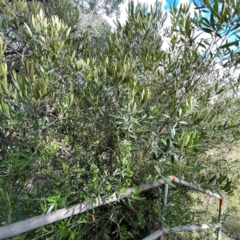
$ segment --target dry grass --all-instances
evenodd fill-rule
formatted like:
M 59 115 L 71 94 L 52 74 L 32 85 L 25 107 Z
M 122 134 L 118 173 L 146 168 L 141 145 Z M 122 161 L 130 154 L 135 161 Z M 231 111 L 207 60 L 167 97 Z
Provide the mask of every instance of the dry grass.
M 226 199 L 225 217 L 224 215 L 223 226 L 223 233 L 222 240 L 236 239 L 240 239 L 240 184 L 232 197 L 231 195 L 227 201 Z M 216 214 L 216 210 L 215 210 L 218 204 L 213 200 L 209 198 L 205 198 L 204 200 L 203 198 L 203 208 L 206 209 L 206 218 L 208 218 L 212 216 L 217 216 Z M 228 153 L 228 156 L 234 160 L 239 160 L 240 163 L 240 145 L 238 146 L 233 146 Z
M 225 218 L 223 222 L 223 232 L 225 233 L 222 239 L 224 240 L 233 239 L 240 239 L 240 184 L 232 197 L 231 195 L 227 201 L 226 200 Z M 240 163 L 240 144 L 237 146 L 233 146 L 231 147 L 229 153 L 228 151 L 228 156 L 233 160 L 239 160 Z M 204 199 L 205 208 L 211 209 L 213 208 L 215 204 L 206 199 L 205 201 Z M 213 214 L 213 210 L 209 210 L 209 215 Z
M 240 240 L 240 184 L 238 188 L 234 193 L 234 195 L 230 196 L 225 202 L 224 214 L 223 219 L 223 223 L 222 240 Z M 196 209 L 205 211 L 204 217 L 199 222 L 204 223 L 217 222 L 218 214 L 219 200 L 212 198 L 200 193 L 193 192 L 192 195 L 195 198 L 200 198 L 203 203 L 201 206 L 197 206 Z M 199 232 L 191 232 L 179 233 L 173 238 L 170 236 L 165 239 L 179 239 L 190 240 L 207 239 L 211 240 L 216 238 L 216 230 L 211 229 Z M 232 146 L 228 154 L 229 158 L 233 161 L 239 159 L 239 170 L 240 168 L 240 143 L 239 146 Z M 218 149 L 214 149 L 209 152 L 210 156 L 215 153 L 218 152 Z M 225 146 L 221 146 L 223 150 L 227 148 Z

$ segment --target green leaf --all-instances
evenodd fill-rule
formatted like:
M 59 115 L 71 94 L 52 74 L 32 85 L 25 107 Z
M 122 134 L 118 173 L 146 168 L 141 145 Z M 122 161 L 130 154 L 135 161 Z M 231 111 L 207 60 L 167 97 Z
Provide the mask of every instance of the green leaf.
M 165 139 L 161 139 L 162 144 L 166 147 L 167 147 L 167 143 Z
M 220 89 L 217 93 L 216 91 L 216 95 L 217 95 L 224 91 L 226 89 L 224 88 Z
M 70 26 L 66 32 L 66 38 L 68 38 L 71 30 L 71 28 Z
M 198 149 L 196 148 L 186 148 L 186 150 L 185 148 L 186 152 L 191 153 L 198 152 Z
M 207 0 L 203 0 L 203 2 L 207 7 L 211 9 L 211 5 L 209 1 Z
M 215 12 L 216 13 L 218 14 L 218 0 L 214 0 L 214 4 L 213 9 Z
M 170 132 L 171 132 L 170 136 L 171 134 L 171 139 L 174 139 L 176 133 L 175 128 L 176 127 L 171 128 Z
M 48 200 L 46 201 L 51 202 L 56 202 L 56 201 L 58 198 L 58 196 L 52 196 L 46 199 Z
M 210 184 L 216 184 L 217 180 L 217 176 L 215 175 L 207 182 Z
M 27 30 L 28 34 L 32 37 L 32 32 L 28 25 L 24 22 L 24 24 Z
M 51 205 L 50 206 L 48 209 L 46 213 L 46 215 L 51 212 L 55 205 L 55 203 Z
M 188 166 L 185 168 L 188 168 L 195 171 L 200 171 L 204 169 L 204 167 L 202 166 Z
M 16 159 L 15 162 L 14 167 L 19 169 L 24 170 L 24 168 L 25 168 L 29 165 L 30 161 L 26 160 L 22 160 Z
M 147 199 L 144 197 L 140 197 L 133 195 L 131 197 L 132 199 L 141 201 Z
M 162 115 L 167 118 L 171 118 L 169 115 L 165 114 Z
M 188 123 L 184 121 L 180 121 L 179 123 L 185 125 L 189 124 Z
M 202 28 L 203 31 L 207 33 L 212 34 L 213 32 L 214 31 L 208 28 Z
M 156 166 L 154 166 L 159 176 L 161 176 L 161 169 L 159 167 L 155 165 Z
M 141 191 L 140 187 L 137 187 L 133 192 L 134 195 L 138 195 Z
M 182 151 L 185 145 L 186 141 L 186 135 L 184 132 L 181 137 L 180 144 L 180 150 Z
M 161 176 L 164 181 L 169 185 L 173 187 L 176 187 L 169 179 L 163 176 Z
M 237 40 L 232 42 L 231 42 L 223 45 L 219 47 L 222 48 L 228 48 L 232 46 L 234 46 L 238 47 L 239 43 L 239 41 Z

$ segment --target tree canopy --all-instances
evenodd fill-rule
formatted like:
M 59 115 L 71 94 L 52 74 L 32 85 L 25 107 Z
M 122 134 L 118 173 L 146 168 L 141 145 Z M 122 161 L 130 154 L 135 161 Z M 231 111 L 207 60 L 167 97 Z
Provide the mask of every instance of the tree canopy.
M 11 223 L 97 197 L 110 196 L 113 192 L 171 175 L 194 182 L 225 194 L 233 193 L 238 175 L 237 162 L 227 160 L 223 154 L 209 154 L 210 150 L 216 149 L 223 144 L 227 146 L 239 140 L 240 133 L 239 124 L 239 17 L 240 7 L 234 0 L 212 1 L 205 0 L 195 4 L 195 14 L 191 16 L 189 4 L 171 6 L 168 17 L 158 1 L 154 6 L 128 4 L 128 19 L 123 26 L 118 21 L 115 32 L 111 32 L 109 25 L 102 19 L 91 24 L 86 24 L 87 14 L 69 0 L 40 2 L 28 1 L 12 1 L 0 0 L 0 162 L 1 168 L 0 191 L 0 213 L 1 225 L 6 225 Z M 105 206 L 93 211 L 26 233 L 22 239 L 30 239 L 47 236 L 57 239 L 140 239 L 156 228 L 160 216 L 166 225 L 173 226 L 189 221 L 193 200 L 183 193 L 187 194 L 187 189 L 179 189 L 175 186 L 176 191 L 171 195 L 172 209 L 162 213 L 160 207 L 161 189 L 157 188 L 142 194 L 135 193 L 130 197 L 115 204 Z M 168 39 L 168 48 L 163 47 L 164 39 Z M 166 21 L 171 21 L 170 27 L 165 27 Z M 196 218 L 200 215 L 195 212 L 192 217 Z

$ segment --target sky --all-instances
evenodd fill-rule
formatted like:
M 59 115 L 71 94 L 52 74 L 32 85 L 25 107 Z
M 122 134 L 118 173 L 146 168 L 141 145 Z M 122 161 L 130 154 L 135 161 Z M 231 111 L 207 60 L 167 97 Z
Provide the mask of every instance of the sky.
M 166 3 L 165 8 L 165 9 L 169 9 L 169 6 L 173 4 L 174 2 L 174 0 L 165 0 Z M 179 1 L 181 3 L 191 3 L 194 1 L 190 0 L 177 0 L 177 4 L 179 5 Z
M 122 25 L 124 24 L 127 18 L 127 11 L 129 0 L 125 0 L 123 4 L 120 5 L 120 12 L 121 12 L 119 20 Z M 180 6 L 180 4 L 184 4 L 189 3 L 190 5 L 190 13 L 193 17 L 194 13 L 194 9 L 195 7 L 193 3 L 193 0 L 176 0 L 177 2 L 177 6 Z M 163 3 L 162 4 L 163 9 L 167 12 L 172 4 L 174 3 L 174 0 L 158 0 Z M 138 2 L 142 3 L 146 3 L 149 5 L 153 4 L 157 1 L 155 0 L 134 0 L 135 4 L 139 3 Z M 104 18 L 109 22 L 113 29 L 113 30 L 116 29 L 114 22 L 117 19 L 112 19 L 106 16 Z M 198 38 L 204 38 L 209 39 L 210 35 L 205 33 L 206 34 L 200 34 L 202 35 Z M 168 39 L 164 39 L 163 48 L 167 48 L 168 46 Z M 166 21 L 167 26 L 168 24 L 171 25 L 171 23 L 170 19 Z M 217 43 L 215 46 L 216 49 L 217 45 Z M 235 39 L 230 39 L 233 40 Z
M 126 21 L 127 17 L 127 12 L 128 4 L 130 0 L 125 0 L 123 4 L 120 5 L 120 16 L 118 19 L 118 20 L 123 26 Z M 177 2 L 177 6 L 181 6 L 179 5 L 182 4 L 190 3 L 190 13 L 193 17 L 194 11 L 194 7 L 193 0 L 176 0 Z M 162 6 L 163 10 L 167 13 L 170 8 L 170 7 L 174 2 L 174 0 L 159 0 L 157 1 L 162 2 Z M 116 19 L 115 17 L 111 18 L 107 16 L 103 16 L 108 22 L 111 26 L 113 31 L 114 29 L 115 31 L 116 27 L 115 23 Z M 157 0 L 133 0 L 135 4 L 140 3 L 146 3 L 149 5 L 154 5 L 156 1 Z M 167 14 L 167 19 L 165 22 L 165 27 L 169 27 L 171 24 L 170 16 L 171 15 Z M 164 49 L 168 48 L 169 44 L 168 43 L 168 39 L 163 39 L 163 49 Z
M 127 18 L 127 14 L 126 12 L 128 5 L 129 0 L 125 0 L 123 4 L 120 5 L 120 12 L 121 12 L 119 20 L 121 24 L 124 24 Z M 164 10 L 167 11 L 174 2 L 174 0 L 158 0 L 163 3 L 162 4 Z M 194 10 L 194 5 L 192 2 L 192 0 L 177 0 L 177 5 L 179 6 L 182 2 L 182 4 L 186 3 L 190 3 L 191 5 L 190 9 L 193 14 Z M 142 3 L 146 3 L 149 5 L 153 4 L 157 1 L 155 0 L 134 0 L 135 4 L 138 2 Z M 116 19 L 112 19 L 106 16 L 103 17 L 110 23 L 110 24 L 113 28 L 113 29 L 115 28 L 115 24 L 112 22 Z

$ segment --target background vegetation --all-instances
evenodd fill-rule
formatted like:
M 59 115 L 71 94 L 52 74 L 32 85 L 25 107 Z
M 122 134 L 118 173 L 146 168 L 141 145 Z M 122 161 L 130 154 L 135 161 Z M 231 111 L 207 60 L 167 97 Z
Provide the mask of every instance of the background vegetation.
M 190 15 L 190 5 L 172 6 L 167 17 L 158 1 L 154 6 L 129 4 L 126 25 L 117 24 L 117 29 L 113 32 L 108 24 L 101 17 L 92 19 L 91 9 L 84 10 L 75 3 L 65 0 L 37 2 L 0 0 L 0 142 L 1 146 L 0 213 L 1 225 L 5 225 L 100 196 L 109 196 L 114 192 L 159 178 L 174 175 L 226 195 L 233 194 L 238 184 L 239 172 L 239 160 L 228 160 L 227 156 L 214 150 L 222 146 L 226 149 L 239 139 L 239 47 L 239 18 L 240 6 L 234 0 L 212 1 L 205 0 L 196 4 L 195 15 Z M 203 213 L 193 207 L 198 202 L 187 189 L 176 187 L 170 190 L 168 209 L 162 213 L 160 203 L 161 189 L 154 189 L 145 193 L 137 194 L 113 204 L 40 228 L 17 237 L 21 239 L 140 239 L 156 229 L 160 218 L 169 227 L 199 221 Z M 168 48 L 163 47 L 164 39 L 168 39 Z M 165 27 L 166 21 L 171 21 L 171 27 Z

